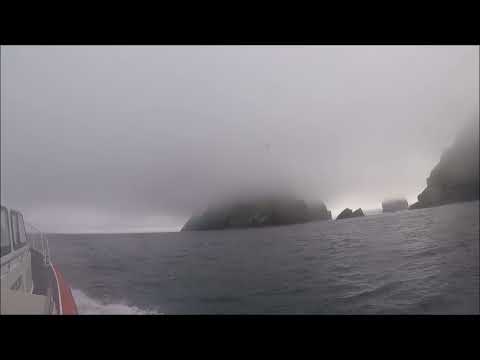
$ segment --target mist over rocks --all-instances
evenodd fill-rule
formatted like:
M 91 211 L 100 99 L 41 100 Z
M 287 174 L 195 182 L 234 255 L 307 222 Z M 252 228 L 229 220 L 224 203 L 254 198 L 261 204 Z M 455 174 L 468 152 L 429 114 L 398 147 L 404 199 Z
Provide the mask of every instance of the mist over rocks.
M 308 206 L 309 209 L 309 213 L 310 221 L 323 220 L 331 220 L 332 218 L 331 211 L 328 210 L 326 206 L 323 202 L 318 202 L 320 203 L 313 204 Z
M 479 57 L 478 46 L 162 46 L 7 46 L 1 50 L 1 194 L 2 204 L 21 210 L 25 218 L 45 232 L 83 232 L 178 231 L 192 214 L 201 214 L 210 203 L 229 198 L 235 192 L 251 194 L 252 187 L 261 196 L 273 191 L 304 199 L 310 210 L 310 200 L 323 200 L 335 216 L 351 204 L 367 209 L 379 206 L 385 196 L 408 195 L 409 203 L 423 190 L 424 181 L 463 121 L 478 113 L 479 83 Z
M 268 196 L 260 197 L 246 198 L 242 200 L 236 200 L 210 206 L 201 214 L 192 216 L 185 224 L 180 231 L 205 230 L 217 230 L 237 228 L 244 228 L 273 226 L 304 223 L 314 221 L 327 220 L 331 220 L 331 213 L 322 202 L 315 203 L 309 206 L 304 201 L 288 196 Z
M 478 116 L 476 122 L 471 126 L 465 127 L 456 139 L 453 145 L 443 153 L 439 162 L 433 169 L 427 179 L 427 187 L 418 196 L 418 202 L 410 206 L 410 209 L 415 209 L 442 205 L 450 203 L 479 200 L 479 147 Z
M 404 199 L 388 199 L 383 201 L 382 204 L 382 210 L 384 213 L 387 212 L 393 212 L 408 209 L 408 202 L 407 200 L 403 198 Z

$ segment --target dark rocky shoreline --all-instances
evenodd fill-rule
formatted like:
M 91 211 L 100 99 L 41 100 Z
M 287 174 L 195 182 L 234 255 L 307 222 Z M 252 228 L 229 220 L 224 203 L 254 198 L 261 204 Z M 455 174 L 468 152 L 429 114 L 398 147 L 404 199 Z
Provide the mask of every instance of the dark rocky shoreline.
M 416 209 L 443 205 L 452 203 L 479 200 L 479 142 L 478 127 L 465 127 L 452 146 L 443 153 L 439 162 L 433 169 L 427 179 L 427 187 L 418 196 L 418 201 L 409 207 L 406 199 L 390 199 L 382 202 L 383 213 L 408 209 Z M 197 230 L 215 230 L 235 228 L 246 228 L 285 225 L 332 219 L 331 213 L 323 202 L 307 205 L 305 201 L 296 199 L 290 196 L 275 195 L 269 197 L 257 198 L 231 202 L 227 204 L 212 206 L 202 213 L 191 217 L 183 227 L 181 231 Z M 354 211 L 346 207 L 338 216 L 336 220 L 348 218 L 365 216 L 361 208 Z
M 291 198 L 277 198 L 254 199 L 243 201 L 233 202 L 229 204 L 210 207 L 200 215 L 192 216 L 183 227 L 180 231 L 203 230 L 215 230 L 241 228 L 261 227 L 294 224 L 331 219 L 331 213 L 323 203 L 308 206 L 304 201 Z

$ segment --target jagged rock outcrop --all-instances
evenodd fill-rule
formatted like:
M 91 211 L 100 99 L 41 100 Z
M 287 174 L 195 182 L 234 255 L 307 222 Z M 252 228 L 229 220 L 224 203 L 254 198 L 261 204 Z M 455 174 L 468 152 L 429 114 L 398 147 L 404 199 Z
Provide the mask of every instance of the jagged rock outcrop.
M 414 209 L 442 205 L 456 202 L 479 200 L 479 148 L 478 119 L 475 126 L 466 128 L 457 138 L 453 145 L 443 153 L 439 162 L 434 168 L 427 179 L 427 186 L 425 190 L 417 196 L 418 202 L 410 206 L 410 209 Z
M 387 199 L 389 200 L 384 200 L 382 203 L 382 208 L 383 212 L 393 212 L 408 209 L 408 203 L 406 199 Z
M 352 217 L 361 217 L 365 216 L 361 208 L 358 208 L 358 209 L 354 211 L 352 215 L 354 216 Z
M 359 217 L 363 217 L 364 215 L 364 214 L 361 208 L 356 209 L 358 210 L 353 211 L 349 208 L 345 208 L 337 217 L 336 220 L 344 219 L 348 218 Z
M 327 210 L 326 206 L 322 203 L 309 207 L 304 201 L 290 198 L 269 198 L 265 199 L 257 199 L 233 202 L 232 204 L 211 207 L 201 214 L 196 216 L 192 216 L 183 227 L 181 231 L 202 230 L 217 230 L 235 228 L 242 228 L 271 226 L 303 223 L 320 220 L 327 220 L 331 219 L 331 212 Z

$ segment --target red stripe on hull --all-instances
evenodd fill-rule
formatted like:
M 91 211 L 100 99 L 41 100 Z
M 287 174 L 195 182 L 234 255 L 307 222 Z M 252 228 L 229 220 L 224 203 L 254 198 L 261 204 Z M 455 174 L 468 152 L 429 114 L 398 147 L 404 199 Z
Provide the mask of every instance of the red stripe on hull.
M 57 277 L 58 283 L 58 287 L 60 294 L 61 298 L 61 302 L 62 314 L 67 315 L 78 315 L 78 310 L 69 286 L 67 284 L 62 274 L 52 265 Z

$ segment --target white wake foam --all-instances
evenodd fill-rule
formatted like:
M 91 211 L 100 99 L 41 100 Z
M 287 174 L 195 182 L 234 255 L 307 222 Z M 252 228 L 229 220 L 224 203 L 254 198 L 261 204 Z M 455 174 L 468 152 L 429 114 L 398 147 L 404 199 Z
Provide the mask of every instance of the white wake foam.
M 89 297 L 84 293 L 80 290 L 72 289 L 72 294 L 76 302 L 79 314 L 86 314 L 93 315 L 97 314 L 114 315 L 126 314 L 131 315 L 148 315 L 159 314 L 158 312 L 150 310 L 141 309 L 135 306 L 131 306 L 120 303 L 110 304 L 104 304 L 97 300 L 93 299 Z

